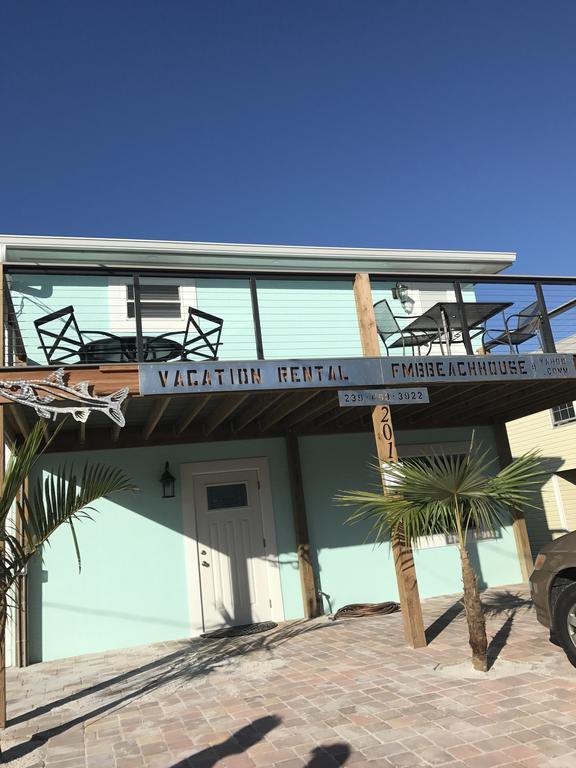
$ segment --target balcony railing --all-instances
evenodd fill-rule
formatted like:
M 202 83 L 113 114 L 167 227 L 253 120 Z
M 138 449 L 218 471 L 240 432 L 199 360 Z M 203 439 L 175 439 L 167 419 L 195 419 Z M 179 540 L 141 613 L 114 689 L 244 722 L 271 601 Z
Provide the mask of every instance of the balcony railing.
M 6 264 L 4 294 L 4 366 L 51 366 L 187 359 L 249 360 L 362 356 L 353 288 L 354 275 L 190 272 L 49 269 L 40 274 L 24 267 Z M 497 354 L 547 352 L 576 352 L 576 278 L 522 277 L 511 275 L 371 275 L 373 300 L 377 308 L 382 355 Z

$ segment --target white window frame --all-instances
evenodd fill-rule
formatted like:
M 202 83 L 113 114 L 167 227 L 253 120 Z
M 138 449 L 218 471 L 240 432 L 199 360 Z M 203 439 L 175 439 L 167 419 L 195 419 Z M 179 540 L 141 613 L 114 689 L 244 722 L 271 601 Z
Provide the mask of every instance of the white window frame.
M 148 284 L 178 285 L 180 300 L 180 317 L 161 318 L 142 318 L 142 327 L 144 332 L 163 333 L 184 331 L 187 320 L 189 306 L 196 307 L 197 295 L 195 280 L 181 278 L 154 278 L 141 277 L 141 283 Z M 127 287 L 133 283 L 130 277 L 110 277 L 108 291 L 110 332 L 121 334 L 136 333 L 136 323 L 135 318 L 128 318 L 128 294 Z
M 456 455 L 460 455 L 468 453 L 471 444 L 468 441 L 460 442 L 448 442 L 437 445 L 433 447 L 429 444 L 398 445 L 397 448 L 400 462 L 404 458 L 413 458 L 430 456 L 441 451 L 443 454 Z M 455 543 L 450 535 L 444 534 L 433 534 L 432 536 L 420 537 L 414 542 L 414 548 L 418 550 L 450 546 L 454 546 Z M 469 530 L 466 536 L 467 542 L 498 538 L 493 532 Z
M 550 420 L 551 424 L 554 429 L 563 427 L 567 425 L 576 423 L 576 417 L 568 419 L 559 422 L 555 422 L 553 408 L 549 409 Z M 576 401 L 566 401 L 568 402 L 572 402 L 572 405 L 576 413 Z M 564 403 L 560 403 L 557 405 L 564 405 Z

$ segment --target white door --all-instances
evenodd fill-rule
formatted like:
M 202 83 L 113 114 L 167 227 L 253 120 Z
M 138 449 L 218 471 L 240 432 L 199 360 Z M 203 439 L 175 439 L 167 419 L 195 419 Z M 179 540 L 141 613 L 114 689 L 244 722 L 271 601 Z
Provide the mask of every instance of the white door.
M 234 626 L 270 620 L 271 608 L 265 561 L 265 546 L 257 471 L 244 470 L 194 476 L 194 487 L 197 522 L 197 540 L 204 630 L 208 631 L 225 626 Z

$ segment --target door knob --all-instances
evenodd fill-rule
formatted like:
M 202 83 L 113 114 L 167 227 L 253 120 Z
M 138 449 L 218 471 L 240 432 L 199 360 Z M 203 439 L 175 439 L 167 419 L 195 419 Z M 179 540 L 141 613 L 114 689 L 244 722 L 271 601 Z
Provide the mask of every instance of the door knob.
M 204 556 L 205 555 L 207 554 L 206 550 L 204 549 L 202 549 L 200 554 Z
M 209 567 L 209 563 L 208 562 L 204 560 L 205 561 L 202 561 L 201 565 L 204 567 Z

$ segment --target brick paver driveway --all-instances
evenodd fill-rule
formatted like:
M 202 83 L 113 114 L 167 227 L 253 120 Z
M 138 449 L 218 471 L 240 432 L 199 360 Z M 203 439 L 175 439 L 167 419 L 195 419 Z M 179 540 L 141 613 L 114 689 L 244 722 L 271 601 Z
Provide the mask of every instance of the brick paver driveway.
M 9 672 L 9 715 L 12 721 L 3 738 L 5 758 L 16 766 L 115 768 L 213 766 L 361 766 L 463 766 L 485 768 L 500 765 L 576 767 L 576 672 L 538 624 L 523 592 L 513 588 L 508 591 L 492 591 L 483 596 L 493 607 L 489 621 L 492 656 L 499 655 L 489 676 L 472 677 L 467 663 L 462 676 L 436 666 L 457 664 L 469 658 L 464 618 L 454 597 L 425 601 L 425 617 L 432 639 L 428 648 L 413 652 L 404 645 L 400 615 L 332 622 L 327 619 L 287 624 L 273 633 L 240 640 L 177 642 L 44 664 Z

